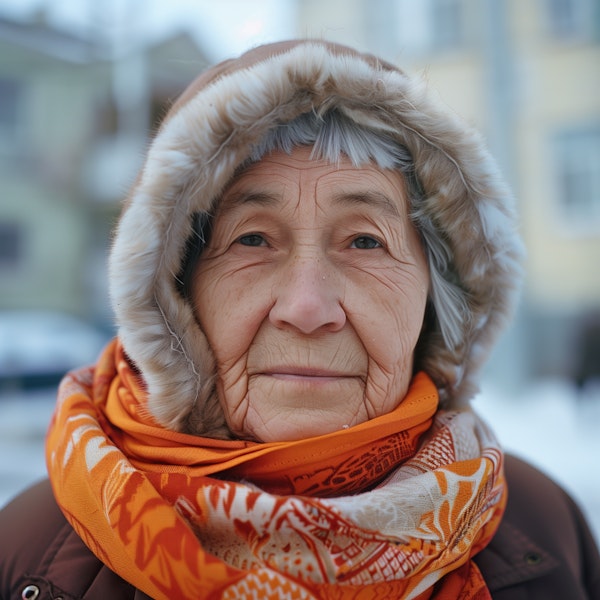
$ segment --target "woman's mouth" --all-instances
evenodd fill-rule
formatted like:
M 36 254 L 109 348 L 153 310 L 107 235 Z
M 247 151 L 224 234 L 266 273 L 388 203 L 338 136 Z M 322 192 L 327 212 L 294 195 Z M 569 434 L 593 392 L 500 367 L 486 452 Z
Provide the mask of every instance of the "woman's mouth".
M 327 369 L 296 367 L 274 367 L 257 374 L 281 380 L 288 381 L 323 383 L 331 381 L 338 381 L 341 379 L 355 377 L 355 375 L 346 372 Z

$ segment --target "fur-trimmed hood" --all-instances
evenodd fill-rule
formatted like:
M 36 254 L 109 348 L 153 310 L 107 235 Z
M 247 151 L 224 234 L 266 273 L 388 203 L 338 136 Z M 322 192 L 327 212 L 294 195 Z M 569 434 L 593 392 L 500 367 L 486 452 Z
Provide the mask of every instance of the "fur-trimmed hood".
M 344 47 L 320 41 L 299 41 L 262 46 L 202 74 L 173 106 L 150 146 L 145 164 L 129 196 L 116 233 L 110 259 L 110 289 L 120 337 L 126 351 L 143 376 L 149 393 L 148 408 L 164 427 L 223 437 L 228 433 L 214 393 L 215 366 L 211 351 L 177 282 L 196 215 L 207 213 L 240 164 L 248 158 L 252 145 L 274 127 L 307 112 L 334 107 L 357 122 L 392 136 L 410 150 L 424 195 L 420 212 L 443 242 L 448 254 L 441 272 L 461 298 L 462 313 L 453 317 L 461 326 L 451 337 L 432 321 L 423 332 L 420 365 L 437 383 L 443 405 L 456 407 L 468 401 L 477 388 L 478 371 L 512 311 L 520 278 L 521 243 L 514 230 L 513 201 L 480 137 L 453 113 L 434 101 L 423 81 L 412 78 L 387 63 Z M 431 303 L 437 315 L 447 311 L 433 281 Z M 441 258 L 429 253 L 430 263 Z

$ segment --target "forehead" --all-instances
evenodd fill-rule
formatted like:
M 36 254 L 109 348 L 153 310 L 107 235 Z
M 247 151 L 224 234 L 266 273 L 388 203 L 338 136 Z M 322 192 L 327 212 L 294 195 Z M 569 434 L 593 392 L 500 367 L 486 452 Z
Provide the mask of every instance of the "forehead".
M 333 162 L 324 158 L 318 158 L 313 156 L 313 146 L 300 146 L 295 148 L 289 153 L 280 150 L 276 150 L 263 157 L 260 161 L 251 164 L 236 175 L 229 187 L 240 181 L 244 181 L 250 178 L 267 178 L 277 175 L 283 175 L 287 173 L 291 176 L 304 175 L 315 177 L 329 176 L 343 178 L 362 177 L 370 173 L 384 177 L 396 177 L 400 180 L 404 179 L 399 172 L 386 169 L 381 169 L 374 162 L 358 166 L 354 165 L 348 157 L 343 153 Z
M 311 147 L 297 147 L 290 153 L 275 151 L 238 173 L 225 191 L 220 206 L 221 210 L 250 203 L 275 204 L 289 194 L 326 196 L 335 202 L 348 200 L 356 203 L 367 202 L 396 215 L 406 213 L 406 189 L 404 177 L 398 170 L 382 169 L 373 163 L 356 166 L 343 153 L 336 162 L 313 157 Z

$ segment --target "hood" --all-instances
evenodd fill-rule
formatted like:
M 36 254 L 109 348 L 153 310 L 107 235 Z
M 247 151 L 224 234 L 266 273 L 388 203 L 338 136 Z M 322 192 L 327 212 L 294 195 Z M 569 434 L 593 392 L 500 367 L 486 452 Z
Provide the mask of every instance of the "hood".
M 227 61 L 201 74 L 171 108 L 150 146 L 145 163 L 127 199 L 116 232 L 110 258 L 110 292 L 118 326 L 118 334 L 129 357 L 142 374 L 148 393 L 148 410 L 165 427 L 204 435 L 227 436 L 227 429 L 214 392 L 215 365 L 209 345 L 177 283 L 186 252 L 186 242 L 194 233 L 194 215 L 207 214 L 238 166 L 249 157 L 252 146 L 272 128 L 309 111 L 335 107 L 356 122 L 391 135 L 410 150 L 424 197 L 419 212 L 447 248 L 442 267 L 434 270 L 460 300 L 460 312 L 451 316 L 458 325 L 451 336 L 439 324 L 448 308 L 438 282 L 431 281 L 431 310 L 419 346 L 419 365 L 435 380 L 444 407 L 460 407 L 476 392 L 478 372 L 504 324 L 511 315 L 520 278 L 521 243 L 514 228 L 513 201 L 479 135 L 433 97 L 424 81 L 409 76 L 388 63 L 335 44 L 311 40 L 273 44 L 253 49 L 239 59 Z M 442 259 L 429 253 L 430 265 Z

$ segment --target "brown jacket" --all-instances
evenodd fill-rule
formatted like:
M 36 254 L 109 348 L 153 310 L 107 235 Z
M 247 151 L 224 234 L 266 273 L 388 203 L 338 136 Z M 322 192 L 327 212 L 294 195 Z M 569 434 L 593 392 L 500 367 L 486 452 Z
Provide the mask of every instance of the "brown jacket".
M 499 530 L 491 543 L 476 559 L 495 600 L 600 600 L 600 555 L 589 530 L 578 508 L 561 488 L 527 464 L 513 457 L 507 457 L 506 470 L 510 495 L 506 513 Z M 140 600 L 149 598 L 104 566 L 86 547 L 62 515 L 55 502 L 48 480 L 35 485 L 0 512 L 0 599 L 57 599 Z

